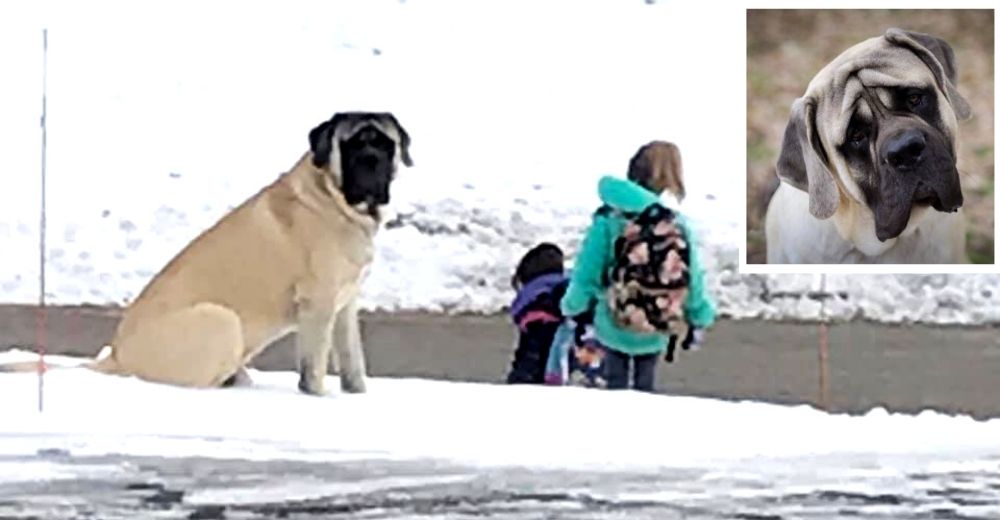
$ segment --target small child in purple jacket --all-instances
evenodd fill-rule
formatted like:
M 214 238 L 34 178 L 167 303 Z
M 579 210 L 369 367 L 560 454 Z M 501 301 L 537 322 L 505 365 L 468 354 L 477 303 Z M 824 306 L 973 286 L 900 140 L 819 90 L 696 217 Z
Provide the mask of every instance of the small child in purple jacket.
M 564 272 L 564 257 L 560 247 L 550 243 L 541 243 L 529 250 L 521 259 L 511 280 L 512 287 L 517 293 L 511 305 L 510 316 L 518 332 L 517 346 L 507 379 L 507 383 L 543 384 L 546 365 L 553 339 L 564 318 L 560 310 L 560 303 L 568 283 L 568 278 Z

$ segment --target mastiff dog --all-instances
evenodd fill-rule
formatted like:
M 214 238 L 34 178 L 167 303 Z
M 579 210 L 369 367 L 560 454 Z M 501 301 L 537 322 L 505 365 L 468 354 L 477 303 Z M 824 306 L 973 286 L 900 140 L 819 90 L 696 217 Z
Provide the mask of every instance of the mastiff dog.
M 958 121 L 970 118 L 970 107 L 956 89 L 956 63 L 950 44 L 933 36 L 893 28 L 881 36 L 858 43 L 827 64 L 810 82 L 804 96 L 794 101 L 777 163 L 777 175 L 782 181 L 769 202 L 765 223 L 768 263 L 966 263 L 964 217 L 959 211 L 964 201 L 956 163 Z
M 297 332 L 298 388 L 308 394 L 323 394 L 332 349 L 335 353 L 343 392 L 365 392 L 365 368 L 357 312 L 357 299 L 364 276 L 373 256 L 373 237 L 380 223 L 380 209 L 389 202 L 390 186 L 400 162 L 411 167 L 408 134 L 391 113 L 339 112 L 309 132 L 310 148 L 288 172 L 233 210 L 191 242 L 153 278 L 123 314 L 108 351 L 87 367 L 104 373 L 133 376 L 149 381 L 200 388 L 249 383 L 244 367 L 270 344 L 293 331 Z

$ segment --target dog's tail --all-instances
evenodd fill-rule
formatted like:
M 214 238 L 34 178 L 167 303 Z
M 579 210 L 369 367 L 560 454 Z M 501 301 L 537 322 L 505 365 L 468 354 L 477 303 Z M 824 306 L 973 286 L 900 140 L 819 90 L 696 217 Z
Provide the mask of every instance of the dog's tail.
M 105 345 L 98 354 L 94 360 L 83 365 L 86 368 L 103 374 L 114 375 L 121 375 L 122 373 L 120 366 L 113 357 L 113 348 L 109 345 Z
M 117 375 L 121 374 L 120 367 L 114 359 L 112 348 L 106 345 L 100 352 L 94 360 L 87 362 L 75 364 L 51 364 L 46 361 L 45 369 L 86 368 L 100 373 L 112 375 Z M 38 360 L 14 362 L 0 364 L 0 373 L 10 373 L 33 372 L 38 370 Z

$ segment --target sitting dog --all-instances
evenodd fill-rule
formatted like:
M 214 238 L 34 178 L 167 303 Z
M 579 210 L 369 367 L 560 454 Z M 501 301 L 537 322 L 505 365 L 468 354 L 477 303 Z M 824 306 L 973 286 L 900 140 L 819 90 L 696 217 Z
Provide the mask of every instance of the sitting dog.
M 410 167 L 409 136 L 391 113 L 348 112 L 338 113 L 309 132 L 310 148 L 290 171 L 233 210 L 191 242 L 154 277 L 124 313 L 112 341 L 110 354 L 87 366 L 104 373 L 136 376 L 145 380 L 188 387 L 216 387 L 228 382 L 247 382 L 244 366 L 273 342 L 293 331 L 297 332 L 298 387 L 308 394 L 323 394 L 331 348 L 336 349 L 342 391 L 365 392 L 365 366 L 358 323 L 357 295 L 373 254 L 373 237 L 380 223 L 380 208 L 387 204 L 399 161 Z

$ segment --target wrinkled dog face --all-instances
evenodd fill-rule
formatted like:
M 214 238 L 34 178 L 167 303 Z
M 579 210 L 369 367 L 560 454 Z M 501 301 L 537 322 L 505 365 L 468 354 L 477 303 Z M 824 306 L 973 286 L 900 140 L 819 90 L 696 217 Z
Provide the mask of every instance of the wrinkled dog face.
M 323 123 L 310 132 L 310 142 L 313 155 L 313 164 L 319 168 L 325 168 L 330 172 L 348 204 L 360 211 L 378 219 L 379 208 L 389 203 L 389 188 L 400 162 L 409 167 L 413 164 L 409 154 L 410 137 L 391 113 L 354 112 L 336 113 L 331 120 Z
M 784 181 L 809 192 L 811 213 L 819 219 L 830 218 L 843 203 L 842 196 L 866 207 L 874 224 L 874 233 L 880 243 L 903 234 L 913 217 L 920 217 L 928 207 L 941 212 L 955 212 L 963 203 L 956 163 L 956 121 L 969 115 L 968 105 L 955 88 L 955 65 L 952 51 L 946 42 L 928 35 L 891 29 L 883 36 L 862 42 L 841 54 L 813 79 L 804 97 L 795 102 L 779 157 L 778 174 Z
M 857 182 L 866 203 L 874 213 L 877 237 L 883 241 L 900 235 L 906 227 L 913 207 L 932 206 L 936 211 L 952 212 L 957 210 L 963 203 L 952 140 L 941 123 L 937 94 L 933 86 L 917 86 L 866 90 L 865 102 L 859 103 L 837 148 L 845 160 L 853 180 Z

